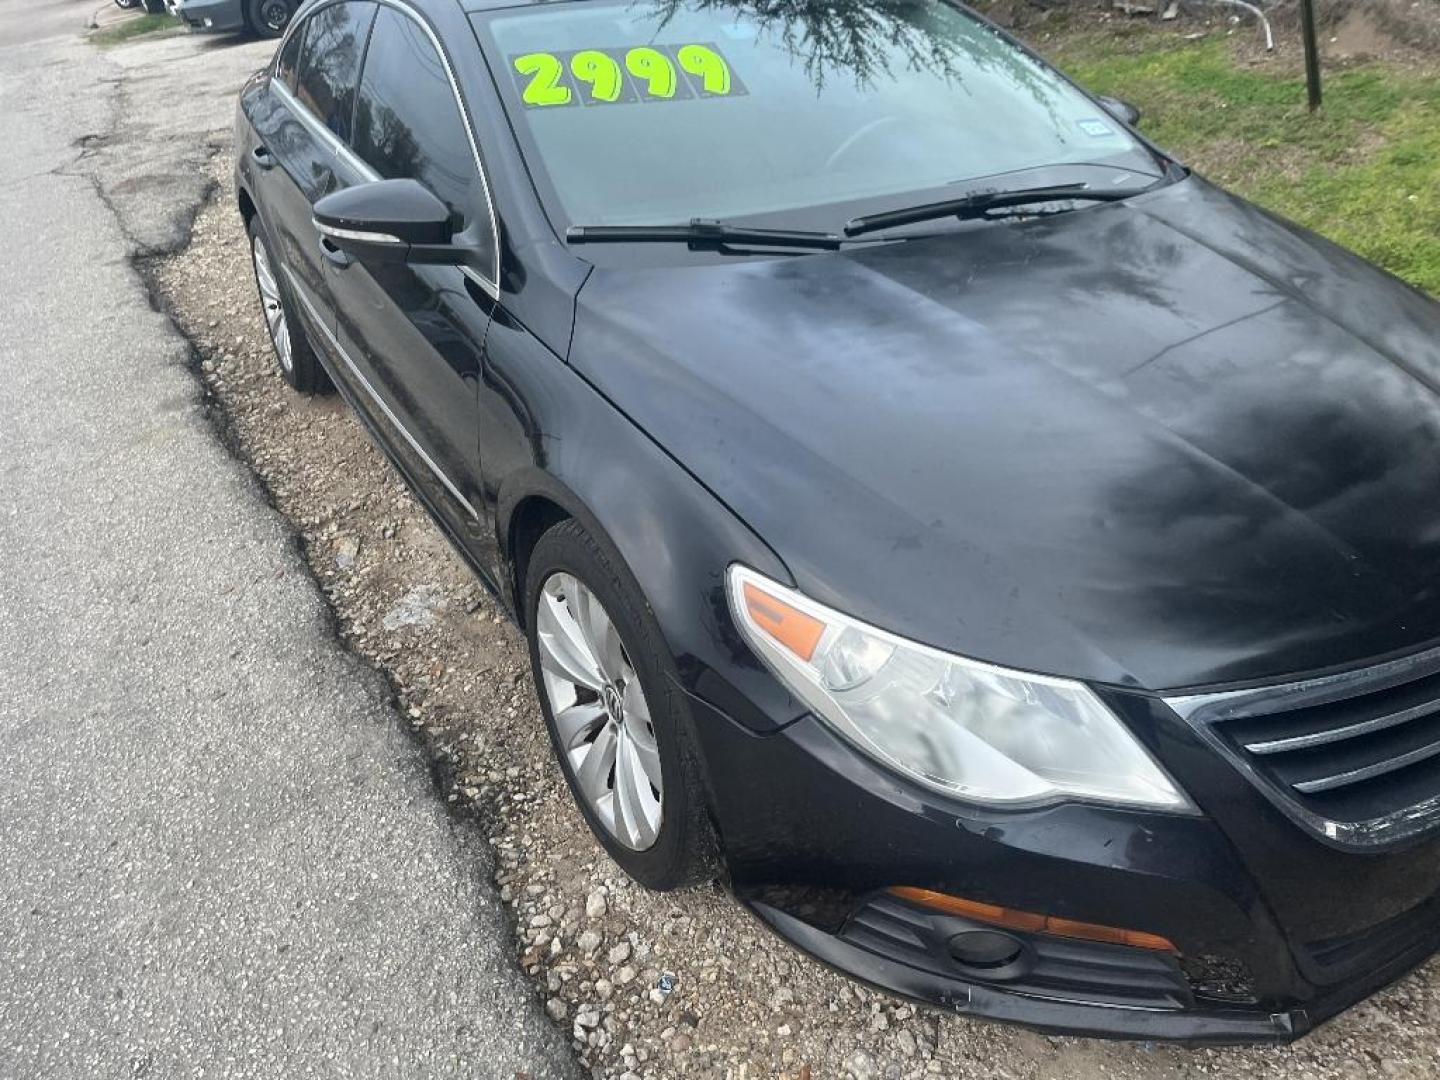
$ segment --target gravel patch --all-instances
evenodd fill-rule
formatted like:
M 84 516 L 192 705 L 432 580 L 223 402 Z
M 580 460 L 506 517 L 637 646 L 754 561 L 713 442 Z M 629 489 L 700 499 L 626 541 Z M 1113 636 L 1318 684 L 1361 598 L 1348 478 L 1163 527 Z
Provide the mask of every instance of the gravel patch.
M 919 1008 L 857 985 L 787 948 L 718 888 L 654 895 L 629 882 L 590 837 L 554 761 L 529 676 L 525 641 L 459 560 L 337 397 L 301 398 L 287 390 L 272 367 L 231 187 L 227 153 L 213 162 L 218 198 L 198 216 L 190 248 L 150 267 L 158 292 L 196 348 L 198 369 L 226 436 L 302 534 L 307 561 L 328 596 L 347 645 L 387 676 L 452 805 L 478 815 L 496 852 L 497 882 L 513 917 L 516 952 L 552 1019 L 596 1077 L 857 1078 L 988 1077 L 1021 1080 L 1224 1076 L 1266 1078 L 1434 1077 L 1440 1041 L 1440 967 L 1435 962 L 1289 1049 L 1205 1050 L 1046 1037 Z

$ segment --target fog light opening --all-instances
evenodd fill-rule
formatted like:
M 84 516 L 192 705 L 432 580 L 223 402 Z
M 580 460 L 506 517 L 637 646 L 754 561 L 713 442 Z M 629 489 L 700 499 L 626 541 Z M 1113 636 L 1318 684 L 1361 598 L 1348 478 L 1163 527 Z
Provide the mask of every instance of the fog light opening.
M 1037 933 L 1173 953 L 1179 952 L 1169 939 L 1156 934 L 1011 909 L 917 887 L 899 886 L 887 890 L 891 895 L 942 913 L 966 918 L 1016 931 Z
M 950 938 L 947 944 L 950 954 L 956 962 L 966 968 L 988 972 L 998 972 L 1015 964 L 1021 957 L 1025 948 L 1021 941 L 1009 934 L 995 931 L 965 931 Z

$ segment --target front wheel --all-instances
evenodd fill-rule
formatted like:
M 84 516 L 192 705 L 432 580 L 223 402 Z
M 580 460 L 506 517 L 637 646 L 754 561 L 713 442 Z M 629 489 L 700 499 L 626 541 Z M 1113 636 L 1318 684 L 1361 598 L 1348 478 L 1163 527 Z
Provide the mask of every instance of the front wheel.
M 533 671 L 545 719 L 565 777 L 589 825 L 612 859 L 634 879 L 653 889 L 673 889 L 714 879 L 718 846 L 704 803 L 696 757 L 688 738 L 688 708 L 673 678 L 673 665 L 653 616 L 619 555 L 571 519 L 552 528 L 540 539 L 530 557 L 526 586 L 526 619 Z
M 266 327 L 281 375 L 295 389 L 303 393 L 319 393 L 329 389 L 329 380 L 309 344 L 290 298 L 288 286 L 282 276 L 281 265 L 275 255 L 259 215 L 254 214 L 248 224 L 253 270 Z
M 258 36 L 265 38 L 278 38 L 283 34 L 293 14 L 294 6 L 287 0 L 247 0 L 245 9 L 246 21 Z

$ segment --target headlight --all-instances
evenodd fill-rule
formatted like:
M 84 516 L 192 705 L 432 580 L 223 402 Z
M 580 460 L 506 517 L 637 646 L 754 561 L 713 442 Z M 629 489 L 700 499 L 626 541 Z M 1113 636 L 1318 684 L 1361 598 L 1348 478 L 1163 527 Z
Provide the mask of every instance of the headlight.
M 995 667 L 910 642 L 836 612 L 737 563 L 729 571 L 730 605 L 746 639 L 784 684 L 852 745 L 930 788 L 968 800 L 1022 807 L 1073 798 L 1177 811 L 1192 810 L 1191 804 L 1123 725 L 1085 685 L 1076 682 Z

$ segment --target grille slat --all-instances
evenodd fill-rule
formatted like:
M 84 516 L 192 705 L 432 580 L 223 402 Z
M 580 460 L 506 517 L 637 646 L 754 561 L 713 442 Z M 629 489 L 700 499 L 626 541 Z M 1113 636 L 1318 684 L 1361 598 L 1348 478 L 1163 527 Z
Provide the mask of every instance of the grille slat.
M 1169 703 L 1280 807 L 1328 840 L 1354 847 L 1389 842 L 1440 826 L 1440 648 L 1407 658 L 1333 676 L 1259 689 L 1169 698 Z
M 1305 794 L 1315 794 L 1334 790 L 1380 777 L 1421 762 L 1440 754 L 1440 740 L 1398 756 L 1332 775 L 1311 780 L 1295 782 L 1292 787 Z
M 1323 729 L 1305 734 L 1243 743 L 1245 747 L 1252 754 L 1266 755 L 1316 747 L 1355 738 L 1436 714 L 1440 709 L 1440 699 L 1366 720 L 1327 729 Z

